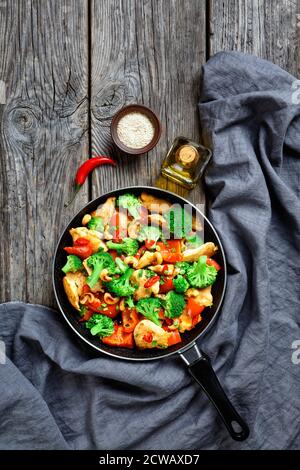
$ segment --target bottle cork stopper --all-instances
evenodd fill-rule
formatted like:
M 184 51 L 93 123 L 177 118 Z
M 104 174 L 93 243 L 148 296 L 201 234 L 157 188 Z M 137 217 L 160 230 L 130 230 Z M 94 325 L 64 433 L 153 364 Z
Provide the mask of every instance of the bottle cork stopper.
M 195 165 L 198 160 L 199 156 L 197 149 L 190 145 L 183 145 L 177 150 L 176 155 L 176 160 L 184 166 L 188 168 L 190 168 Z

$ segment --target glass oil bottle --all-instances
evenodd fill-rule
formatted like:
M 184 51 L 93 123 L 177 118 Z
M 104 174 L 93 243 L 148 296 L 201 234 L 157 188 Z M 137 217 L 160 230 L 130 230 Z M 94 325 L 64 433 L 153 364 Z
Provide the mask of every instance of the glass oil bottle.
M 161 173 L 164 177 L 173 181 L 188 189 L 193 189 L 196 185 L 197 182 L 202 175 L 212 155 L 211 151 L 207 148 L 185 137 L 180 136 L 175 139 L 162 164 Z

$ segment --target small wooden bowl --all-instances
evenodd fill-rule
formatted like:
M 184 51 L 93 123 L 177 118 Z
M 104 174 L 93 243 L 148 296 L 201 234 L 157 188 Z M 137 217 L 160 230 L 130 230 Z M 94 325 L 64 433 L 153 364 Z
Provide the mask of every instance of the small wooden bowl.
M 161 124 L 159 119 L 157 115 L 149 108 L 143 105 L 137 104 L 131 104 L 124 107 L 115 114 L 112 120 L 111 125 L 111 134 L 113 141 L 118 148 L 123 152 L 127 154 L 136 155 L 140 155 L 148 152 L 155 147 L 161 135 Z M 120 141 L 118 136 L 117 127 L 119 122 L 122 117 L 133 112 L 138 112 L 148 117 L 152 124 L 154 128 L 154 135 L 152 139 L 148 145 L 141 148 L 132 148 L 128 147 Z

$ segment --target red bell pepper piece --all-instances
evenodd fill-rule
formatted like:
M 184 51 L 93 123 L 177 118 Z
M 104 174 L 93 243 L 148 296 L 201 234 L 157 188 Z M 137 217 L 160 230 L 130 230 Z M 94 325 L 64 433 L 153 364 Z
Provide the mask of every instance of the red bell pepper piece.
M 187 303 L 186 307 L 187 311 L 187 314 L 193 317 L 198 315 L 201 314 L 205 307 L 200 305 L 199 304 L 193 297 L 189 297 Z
M 154 244 L 155 246 L 155 241 L 153 240 L 145 240 L 145 245 L 148 250 L 154 249 L 153 248 Z
M 118 255 L 117 250 L 108 250 L 108 253 L 113 257 L 114 261 Z
M 168 346 L 171 346 L 180 343 L 182 340 L 180 334 L 178 330 L 173 330 L 170 334 L 168 338 Z
M 84 322 L 89 320 L 95 312 L 92 310 L 88 309 L 85 313 L 83 317 L 78 321 L 80 322 Z
M 192 327 L 193 329 L 196 325 L 197 324 L 202 320 L 201 314 L 197 315 L 196 315 L 192 317 Z
M 117 325 L 116 323 L 114 333 L 110 336 L 104 337 L 102 340 L 103 343 L 110 346 L 118 347 L 122 347 L 131 349 L 134 348 L 134 343 L 133 332 L 129 333 L 125 332 L 123 326 L 121 325 Z
M 139 315 L 136 309 L 126 308 L 122 313 L 122 321 L 124 332 L 128 333 L 133 332 L 140 319 Z
M 183 257 L 181 250 L 182 241 L 180 239 L 176 240 L 168 240 L 165 242 L 157 242 L 157 246 L 160 248 L 160 252 L 162 256 L 164 261 L 168 263 L 175 263 L 181 261 L 182 261 Z
M 86 305 L 88 309 L 93 311 L 95 313 L 100 313 L 107 316 L 111 318 L 115 318 L 119 313 L 119 311 L 118 304 L 108 304 L 104 302 L 104 300 L 103 295 L 98 295 L 94 294 L 95 298 L 93 302 L 88 302 Z
M 161 293 L 165 293 L 169 292 L 169 291 L 174 289 L 173 281 L 172 278 L 167 277 L 163 277 L 162 280 L 163 282 L 164 283 L 160 284 L 160 288 L 159 292 Z

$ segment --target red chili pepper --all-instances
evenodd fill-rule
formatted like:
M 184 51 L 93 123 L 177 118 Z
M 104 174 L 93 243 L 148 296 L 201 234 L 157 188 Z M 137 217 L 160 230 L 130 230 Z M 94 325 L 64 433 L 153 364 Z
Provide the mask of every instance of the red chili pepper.
M 68 247 L 64 247 L 64 250 L 69 254 L 73 254 L 83 259 L 87 258 L 88 257 L 93 253 L 93 249 L 91 245 L 89 243 L 88 245 L 78 246 Z
M 66 208 L 73 201 L 76 195 L 86 180 L 87 177 L 95 168 L 104 164 L 108 164 L 116 166 L 116 162 L 112 159 L 110 157 L 98 155 L 85 161 L 78 169 L 75 178 L 75 191 L 73 196 L 69 202 L 65 204 Z
M 144 245 L 140 247 L 135 255 L 136 260 L 137 259 L 141 259 L 139 258 L 145 253 L 143 252 L 147 251 L 147 249 L 145 245 Z
M 116 212 L 111 218 L 109 222 L 110 230 L 113 236 L 113 241 L 116 243 L 120 243 L 127 235 L 127 219 L 126 222 L 126 228 L 124 225 L 124 221 L 122 224 L 122 219 L 120 216 L 119 212 Z
M 148 250 L 150 250 L 154 247 L 152 246 L 155 245 L 155 241 L 153 240 L 145 240 L 145 245 Z
M 82 186 L 84 183 L 87 177 L 93 169 L 103 164 L 110 164 L 116 166 L 116 162 L 112 159 L 110 157 L 98 155 L 85 161 L 78 169 L 76 174 L 75 181 L 76 186 Z
M 144 285 L 145 288 L 149 288 L 154 285 L 158 280 L 159 282 L 160 277 L 157 275 L 155 276 L 154 276 L 147 280 Z
M 86 284 L 85 284 L 82 289 L 82 293 L 85 294 L 91 292 L 90 287 Z
M 149 332 L 144 335 L 143 336 L 143 340 L 148 343 L 151 343 L 153 340 L 153 334 L 150 332 Z
M 74 246 L 85 246 L 89 244 L 90 243 L 89 240 L 83 237 L 81 237 L 77 238 L 74 242 Z
M 207 258 L 206 263 L 207 265 L 215 267 L 215 268 L 218 272 L 221 268 L 221 267 L 215 260 L 211 258 Z

